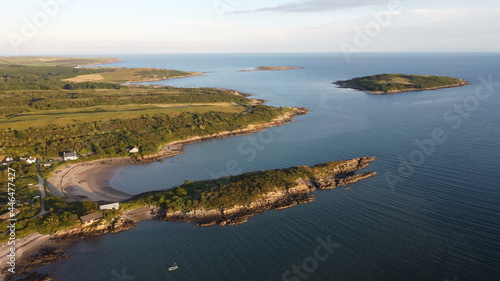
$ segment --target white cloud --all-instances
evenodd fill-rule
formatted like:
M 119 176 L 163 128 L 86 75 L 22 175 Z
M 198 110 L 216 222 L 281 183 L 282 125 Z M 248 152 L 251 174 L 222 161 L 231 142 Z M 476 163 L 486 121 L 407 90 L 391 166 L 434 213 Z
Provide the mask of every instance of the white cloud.
M 233 12 L 236 13 L 264 12 L 317 12 L 337 10 L 345 8 L 357 7 L 362 6 L 377 5 L 387 3 L 387 0 L 361 0 L 357 1 L 349 0 L 301 0 L 299 1 L 283 3 L 275 6 L 264 7 L 252 10 L 243 11 L 243 10 Z

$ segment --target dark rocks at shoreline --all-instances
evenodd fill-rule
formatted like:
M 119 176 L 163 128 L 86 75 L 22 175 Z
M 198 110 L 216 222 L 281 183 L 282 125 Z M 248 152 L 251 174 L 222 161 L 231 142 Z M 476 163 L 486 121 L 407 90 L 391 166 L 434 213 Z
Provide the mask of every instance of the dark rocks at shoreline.
M 136 226 L 136 223 L 131 220 L 125 219 L 121 219 L 111 223 L 91 228 L 76 228 L 72 229 L 64 230 L 57 232 L 51 240 L 56 242 L 65 241 L 69 241 L 88 240 L 98 236 L 101 236 L 108 233 L 115 233 L 126 230 L 130 229 Z
M 41 273 L 34 271 L 36 272 L 32 272 L 27 275 L 14 279 L 6 279 L 7 281 L 11 280 L 20 281 L 51 281 L 54 279 L 48 274 Z
M 12 275 L 8 275 L 9 277 L 5 280 L 28 281 L 47 281 L 54 280 L 47 274 L 43 274 L 36 272 L 29 272 L 41 267 L 59 261 L 69 256 L 59 247 L 45 247 L 29 257 L 27 261 L 16 269 L 16 274 Z M 29 273 L 26 275 L 24 274 Z

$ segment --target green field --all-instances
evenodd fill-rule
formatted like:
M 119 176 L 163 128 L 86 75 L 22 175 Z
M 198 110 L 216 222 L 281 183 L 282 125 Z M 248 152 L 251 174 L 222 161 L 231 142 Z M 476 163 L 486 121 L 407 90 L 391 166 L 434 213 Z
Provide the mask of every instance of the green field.
M 20 56 L 16 57 L 0 57 L 0 65 L 7 65 L 12 64 L 16 65 L 39 66 L 70 66 L 74 67 L 80 65 L 89 65 L 106 64 L 114 62 L 121 61 L 119 59 L 106 57 L 98 58 L 89 58 L 67 57 L 36 56 Z
M 410 75 L 395 73 L 397 74 L 384 74 L 361 77 L 342 81 L 338 81 L 334 83 L 342 87 L 355 89 L 377 94 L 390 93 L 395 93 L 409 91 L 414 91 L 434 89 L 462 86 L 467 84 L 465 80 L 449 77 L 441 76 L 419 75 Z
M 17 130 L 24 130 L 30 128 L 38 128 L 50 125 L 66 126 L 72 124 L 85 122 L 106 121 L 116 119 L 125 119 L 138 118 L 144 115 L 167 114 L 171 116 L 176 116 L 182 113 L 226 112 L 237 113 L 244 111 L 244 107 L 228 103 L 213 103 L 211 104 L 140 104 L 120 105 L 98 106 L 79 109 L 53 110 L 48 110 L 29 113 L 22 113 L 10 117 L 0 118 L 0 129 L 14 128 Z
M 125 68 L 100 68 L 105 71 L 97 74 L 86 74 L 61 80 L 64 81 L 77 83 L 84 82 L 95 82 L 118 83 L 128 83 L 148 81 L 154 81 L 198 75 L 198 73 L 181 71 L 160 69 L 144 68 L 131 69 Z

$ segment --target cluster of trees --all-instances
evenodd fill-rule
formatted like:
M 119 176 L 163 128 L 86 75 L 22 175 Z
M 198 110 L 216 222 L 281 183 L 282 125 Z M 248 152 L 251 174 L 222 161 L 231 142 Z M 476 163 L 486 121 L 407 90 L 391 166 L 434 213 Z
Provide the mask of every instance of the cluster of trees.
M 146 69 L 141 71 L 137 72 L 137 74 L 144 78 L 160 78 L 165 79 L 173 77 L 186 76 L 190 75 L 190 73 L 189 72 L 173 70 L 161 69 Z
M 327 174 L 331 176 L 333 170 L 343 164 L 341 160 L 310 167 L 308 166 L 301 166 L 283 169 L 253 172 L 246 173 L 241 175 L 214 180 L 193 182 L 187 181 L 181 186 L 171 189 L 155 192 L 146 193 L 139 198 L 134 200 L 158 206 L 169 211 L 189 211 L 195 209 L 203 209 L 208 210 L 224 208 L 230 208 L 236 205 L 242 205 L 251 203 L 270 192 L 279 191 L 285 191 L 295 186 L 298 179 L 312 179 L 323 176 Z
M 405 74 L 383 74 L 379 75 L 376 75 L 350 79 L 351 80 L 339 81 L 335 83 L 345 87 L 368 91 L 379 92 L 386 92 L 401 91 L 413 89 L 426 89 L 438 87 L 457 85 L 460 81 L 457 78 L 438 76 L 404 75 Z M 400 78 L 402 82 L 397 82 Z
M 0 67 L 0 90 L 60 90 L 66 83 L 60 80 L 73 77 L 80 75 L 100 73 L 106 71 L 113 71 L 109 69 L 89 68 L 75 68 L 67 66 L 31 66 L 9 65 Z
M 64 84 L 62 88 L 67 90 L 84 89 L 120 89 L 124 86 L 114 83 L 100 82 L 82 82 L 80 83 L 70 83 Z
M 119 85 L 115 83 L 97 82 L 86 82 L 74 83 L 61 81 L 64 79 L 75 77 L 79 75 L 96 74 L 106 72 L 114 72 L 118 70 L 114 68 L 75 68 L 68 66 L 37 66 L 15 65 L 0 66 L 0 90 L 56 90 L 65 89 L 69 90 L 82 89 L 120 89 Z M 182 71 L 162 69 L 145 69 L 132 74 L 139 79 L 165 79 L 190 75 L 191 73 Z M 116 83 L 124 83 L 129 81 L 129 76 L 120 81 L 118 77 Z
M 171 116 L 167 114 L 156 114 L 152 116 L 142 116 L 141 118 L 77 123 L 65 126 L 50 125 L 42 128 L 30 128 L 26 130 L 0 130 L 0 141 L 5 152 L 15 156 L 27 154 L 42 157 L 58 157 L 62 151 L 76 151 L 81 154 L 93 154 L 97 157 L 115 157 L 127 154 L 126 148 L 132 145 L 140 146 L 142 154 L 154 154 L 165 143 L 189 138 L 195 136 L 213 134 L 223 131 L 230 131 L 240 129 L 250 124 L 268 122 L 289 109 L 283 108 L 276 108 L 263 105 L 248 106 L 246 111 L 239 113 L 222 112 L 192 113 L 182 113 L 176 116 Z

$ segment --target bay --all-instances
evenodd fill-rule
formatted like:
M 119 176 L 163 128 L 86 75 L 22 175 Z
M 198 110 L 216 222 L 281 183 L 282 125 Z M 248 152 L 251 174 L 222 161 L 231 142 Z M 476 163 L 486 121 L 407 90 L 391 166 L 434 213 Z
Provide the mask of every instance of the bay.
M 377 54 L 355 54 L 349 63 L 342 54 L 246 54 L 120 55 L 123 61 L 112 65 L 123 67 L 151 67 L 206 72 L 204 76 L 148 83 L 181 87 L 213 87 L 234 89 L 268 101 L 268 105 L 308 107 L 312 113 L 297 118 L 295 122 L 254 134 L 187 145 L 184 153 L 159 163 L 123 167 L 112 180 L 112 187 L 132 194 L 173 187 L 187 180 L 209 179 L 241 172 L 289 167 L 364 156 L 376 156 L 377 160 L 367 170 L 380 172 L 377 176 L 341 189 L 318 193 L 316 201 L 284 210 L 267 212 L 240 226 L 195 228 L 191 224 L 144 221 L 131 230 L 76 244 L 69 249 L 70 258 L 44 268 L 59 280 L 113 280 L 125 275 L 134 280 L 480 280 L 500 280 L 500 196 L 498 167 L 500 154 L 500 67 L 500 54 L 464 53 L 440 54 L 425 53 Z M 371 95 L 333 85 L 333 81 L 381 73 L 396 73 L 442 75 L 466 79 L 471 84 L 465 87 L 388 95 Z M 305 69 L 267 72 L 238 72 L 261 65 L 300 66 Z M 326 240 L 339 247 L 330 250 L 320 248 L 321 260 L 314 253 Z M 180 269 L 170 274 L 166 269 L 175 260 Z M 440 131 L 441 141 L 431 140 Z M 399 182 L 391 185 L 396 176 Z

